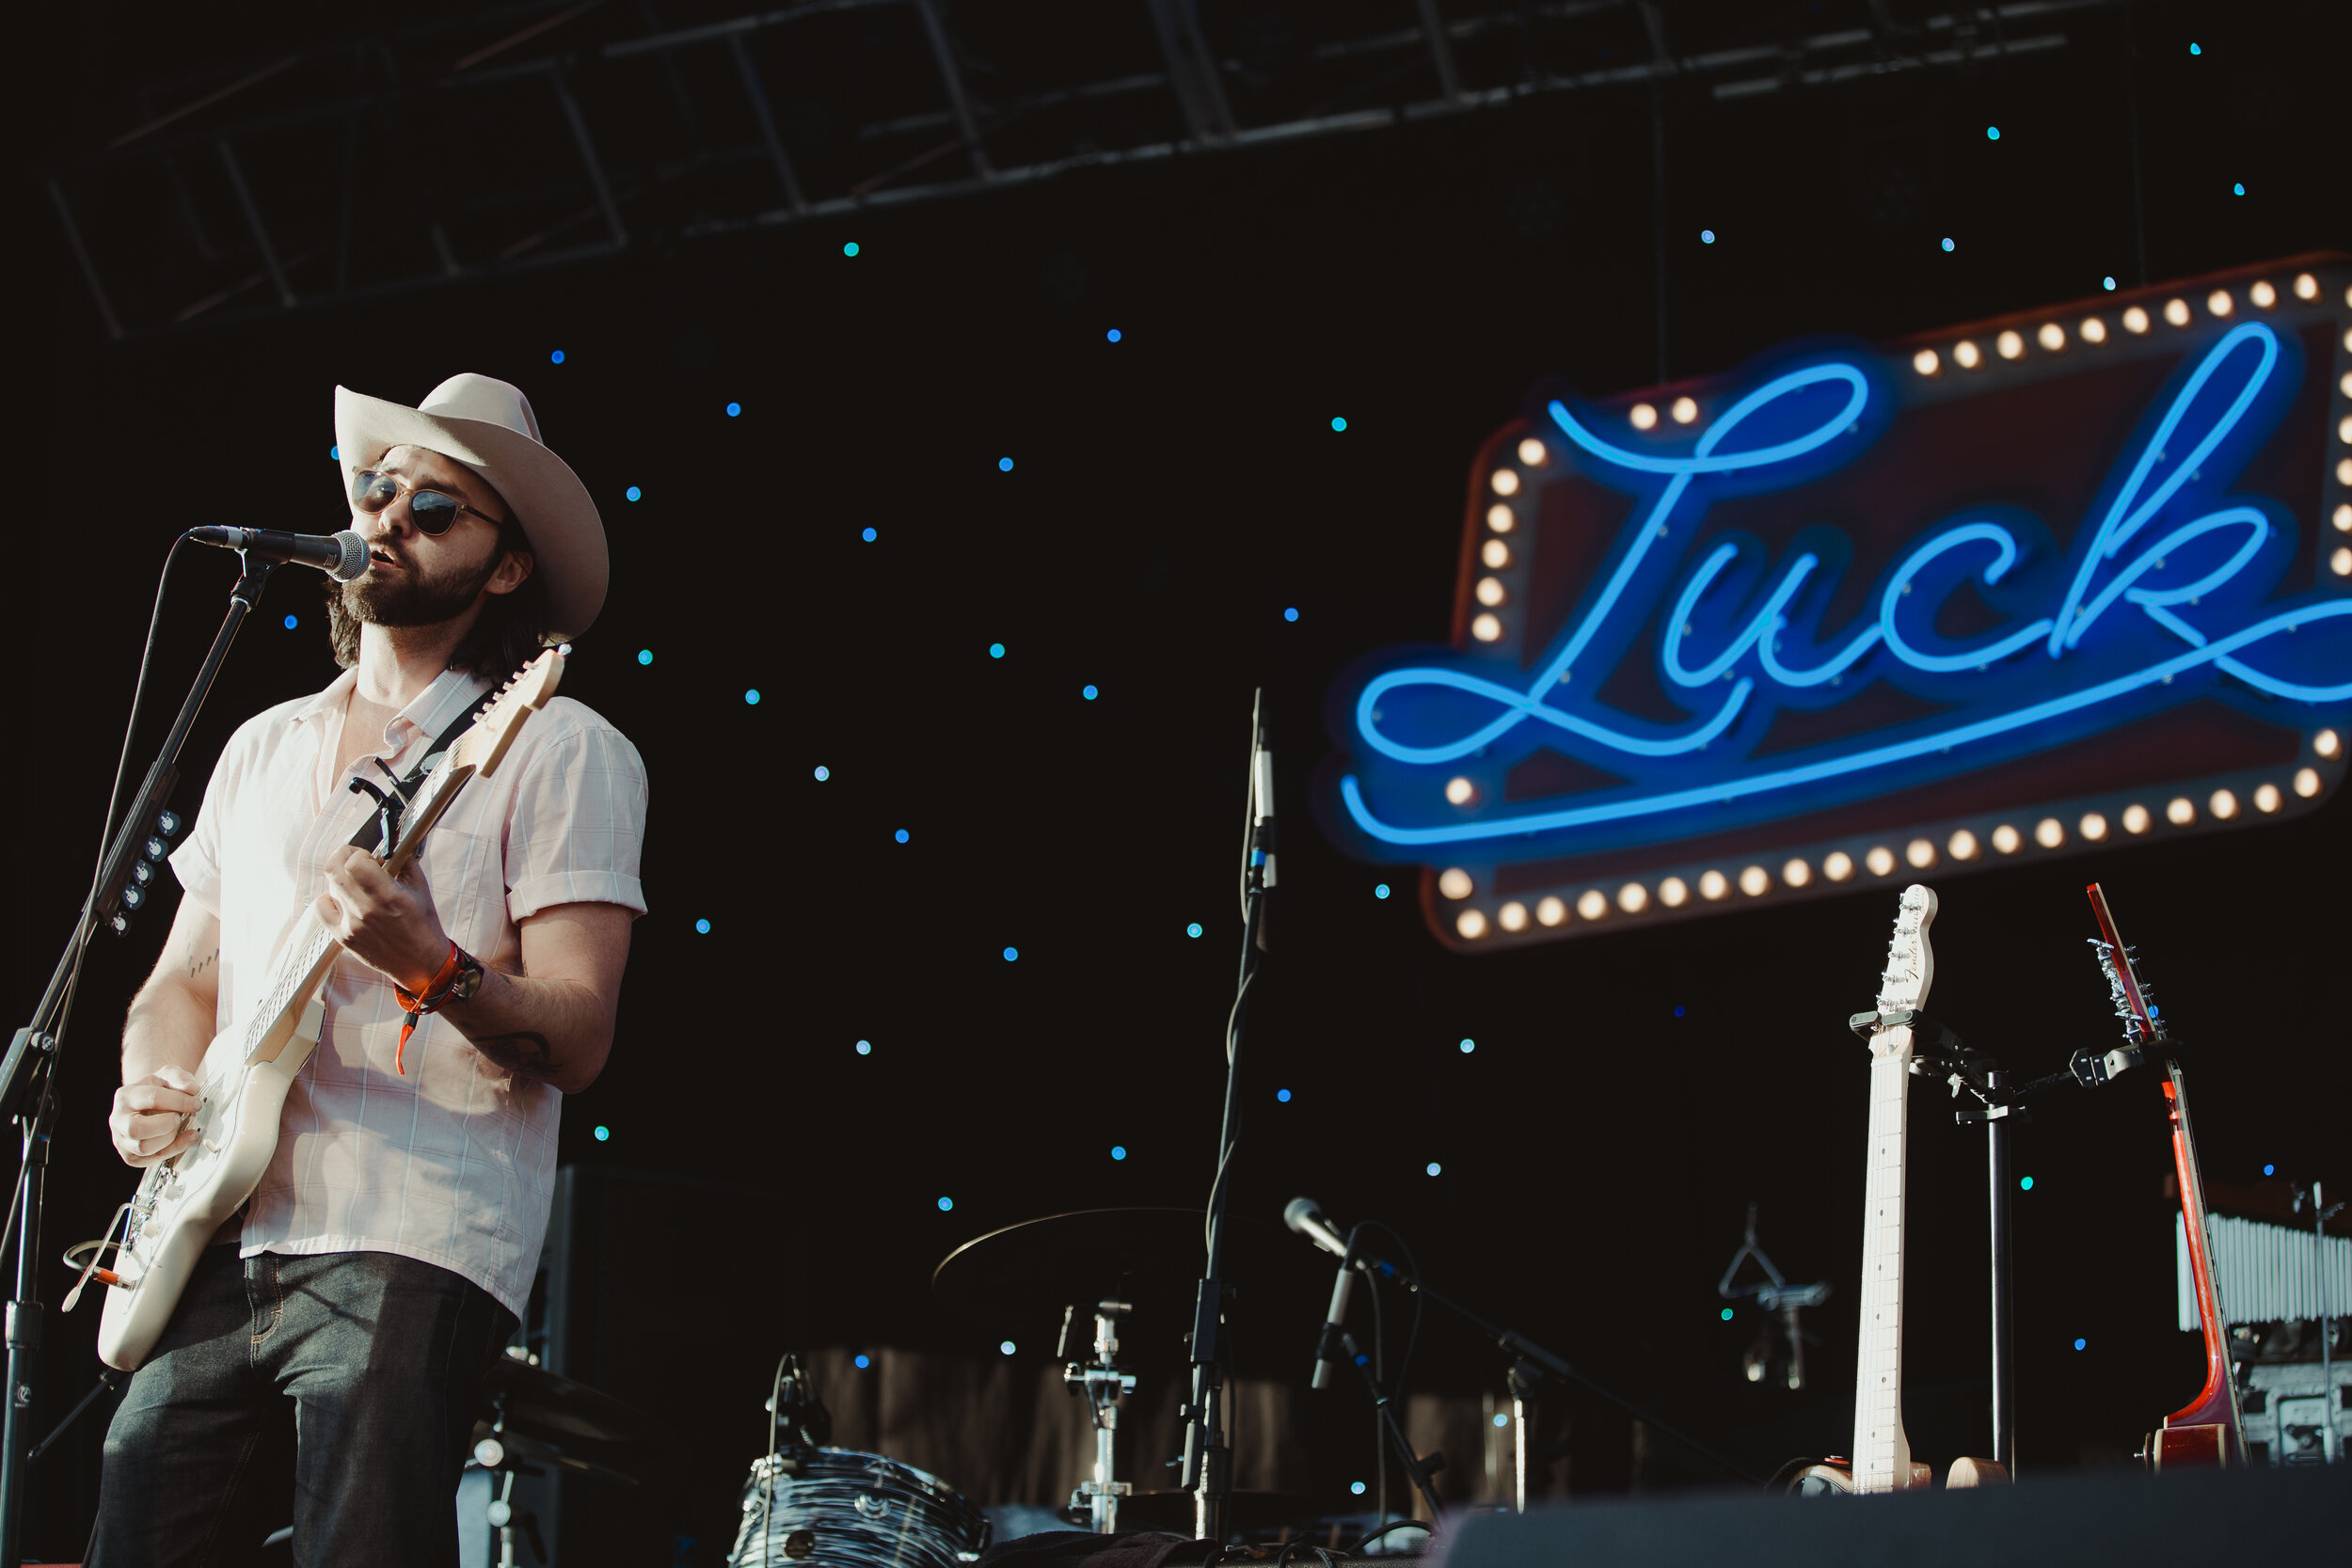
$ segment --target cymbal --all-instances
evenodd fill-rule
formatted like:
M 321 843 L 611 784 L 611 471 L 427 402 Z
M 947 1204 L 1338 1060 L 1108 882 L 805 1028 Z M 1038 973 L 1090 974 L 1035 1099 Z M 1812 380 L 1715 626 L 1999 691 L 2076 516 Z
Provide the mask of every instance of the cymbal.
M 1074 1212 L 1024 1222 L 975 1238 L 951 1252 L 933 1272 L 933 1291 L 942 1302 L 965 1314 L 994 1319 L 1050 1315 L 1057 1319 L 1063 1307 L 1108 1298 L 1186 1304 L 1205 1264 L 1205 1218 L 1199 1209 L 1131 1208 Z M 1222 1275 L 1230 1284 L 1271 1287 L 1290 1283 L 1294 1275 L 1313 1273 L 1310 1243 L 1286 1238 L 1274 1227 L 1228 1213 Z
M 582 1442 L 621 1445 L 660 1444 L 667 1437 L 659 1422 L 616 1398 L 516 1357 L 501 1356 L 491 1369 L 485 1390 L 485 1403 L 494 1411 L 502 1404 L 508 1430 L 558 1447 Z

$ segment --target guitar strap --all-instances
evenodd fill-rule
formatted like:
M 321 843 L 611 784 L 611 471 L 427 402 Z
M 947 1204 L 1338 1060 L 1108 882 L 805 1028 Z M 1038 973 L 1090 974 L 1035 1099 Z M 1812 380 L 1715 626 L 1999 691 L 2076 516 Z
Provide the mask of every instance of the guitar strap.
M 396 842 L 403 809 L 412 799 L 434 765 L 476 721 L 481 704 L 469 705 L 433 743 L 424 755 L 405 778 L 395 774 L 380 758 L 373 759 L 389 783 L 389 789 L 380 788 L 366 779 L 356 777 L 348 783 L 351 792 L 371 795 L 378 803 L 378 810 L 365 821 L 348 843 L 373 854 L 382 843 Z

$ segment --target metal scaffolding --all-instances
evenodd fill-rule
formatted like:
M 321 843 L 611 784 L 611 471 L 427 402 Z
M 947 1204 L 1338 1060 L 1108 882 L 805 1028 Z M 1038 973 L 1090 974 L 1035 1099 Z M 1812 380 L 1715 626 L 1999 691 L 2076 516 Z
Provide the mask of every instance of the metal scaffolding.
M 2066 48 L 2065 14 L 2120 8 L 2126 0 L 2035 0 L 1952 8 L 1899 23 L 1885 0 L 1841 0 L 1851 24 L 1826 28 L 1822 8 L 1742 0 L 1665 6 L 1659 0 L 1354 0 L 1273 8 L 1155 0 L 1043 6 L 1029 0 L 814 0 L 682 24 L 646 0 L 527 0 L 238 63 L 129 94 L 125 131 L 45 170 L 49 199 L 106 335 L 119 339 L 617 256 L 652 237 L 690 240 L 1023 187 L 1080 168 L 1158 163 L 1478 114 L 1546 95 L 1643 87 L 1661 124 L 1667 89 L 1731 103 L 1928 69 L 1961 69 Z

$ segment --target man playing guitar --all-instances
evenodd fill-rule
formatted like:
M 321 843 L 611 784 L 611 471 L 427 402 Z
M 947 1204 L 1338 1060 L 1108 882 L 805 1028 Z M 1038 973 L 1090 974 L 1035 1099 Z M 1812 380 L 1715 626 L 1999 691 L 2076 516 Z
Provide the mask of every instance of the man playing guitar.
M 607 721 L 559 697 L 523 727 L 502 769 L 466 787 L 397 880 L 350 840 L 398 779 L 540 647 L 580 635 L 601 608 L 609 574 L 602 522 L 585 486 L 545 445 L 520 390 L 485 376 L 458 375 L 412 408 L 337 389 L 339 453 L 371 562 L 354 582 L 329 585 L 328 626 L 343 673 L 323 691 L 249 719 L 223 751 L 189 838 L 170 859 L 185 893 L 162 957 L 130 1008 L 109 1130 L 125 1163 L 145 1167 L 191 1145 L 197 1069 L 212 1038 L 269 979 L 275 948 L 307 905 L 344 951 L 324 984 L 325 1032 L 285 1101 L 273 1160 L 243 1212 L 206 1251 L 154 1350 L 131 1379 L 108 1433 L 93 1561 L 113 1568 L 243 1560 L 290 1509 L 297 1563 L 454 1564 L 454 1496 L 484 1378 L 525 1307 L 548 1215 L 561 1095 L 591 1085 L 607 1061 L 632 921 L 644 908 L 638 872 L 647 786 L 639 753 Z

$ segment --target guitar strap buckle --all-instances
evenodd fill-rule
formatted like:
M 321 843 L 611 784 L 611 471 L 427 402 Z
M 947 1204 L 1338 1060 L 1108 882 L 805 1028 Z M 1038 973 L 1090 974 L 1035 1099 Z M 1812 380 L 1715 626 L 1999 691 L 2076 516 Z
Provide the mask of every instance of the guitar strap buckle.
M 400 821 L 405 806 L 424 776 L 421 768 L 403 781 L 380 757 L 371 759 L 389 782 L 389 789 L 380 788 L 363 777 L 353 777 L 348 786 L 352 792 L 368 794 L 377 801 L 376 815 L 353 841 L 358 847 L 373 850 L 382 845 L 397 843 Z M 364 837 L 373 837 L 373 844 L 359 842 Z

